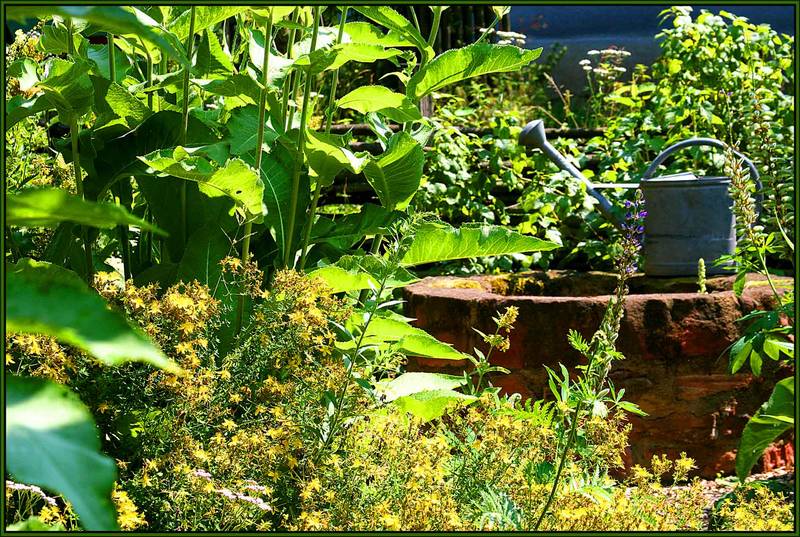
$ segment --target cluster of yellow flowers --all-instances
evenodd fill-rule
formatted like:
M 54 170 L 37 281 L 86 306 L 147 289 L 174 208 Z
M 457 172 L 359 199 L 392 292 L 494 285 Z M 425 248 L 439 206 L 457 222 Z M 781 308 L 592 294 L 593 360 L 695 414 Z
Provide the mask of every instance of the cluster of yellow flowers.
M 783 494 L 774 492 L 765 486 L 748 485 L 737 491 L 739 498 L 725 498 L 716 516 L 720 530 L 737 531 L 790 531 L 795 530 L 795 523 L 793 509 L 793 503 L 788 501 Z
M 121 530 L 134 530 L 143 526 L 148 525 L 143 516 L 139 513 L 137 507 L 129 497 L 126 491 L 122 490 L 116 483 L 112 495 L 117 512 L 117 521 Z
M 26 334 L 8 334 L 6 338 L 6 347 L 5 364 L 7 369 L 13 369 L 16 365 L 16 372 L 46 378 L 65 385 L 76 370 L 74 351 L 61 345 L 53 338 L 49 336 Z

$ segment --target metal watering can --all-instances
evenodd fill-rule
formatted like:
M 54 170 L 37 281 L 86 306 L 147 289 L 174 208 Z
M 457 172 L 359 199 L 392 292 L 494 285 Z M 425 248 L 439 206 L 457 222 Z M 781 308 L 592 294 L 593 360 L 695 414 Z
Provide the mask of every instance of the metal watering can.
M 697 274 L 699 258 L 703 258 L 707 263 L 707 275 L 730 273 L 729 267 L 711 264 L 720 256 L 733 254 L 736 246 L 735 219 L 731 208 L 732 202 L 729 193 L 730 177 L 697 177 L 694 173 L 688 172 L 652 178 L 659 166 L 674 152 L 690 146 L 708 146 L 725 149 L 729 146 L 713 138 L 691 138 L 672 145 L 659 154 L 644 173 L 641 183 L 592 183 L 573 165 L 547 141 L 543 121 L 536 120 L 527 124 L 519 136 L 519 144 L 537 148 L 559 167 L 584 184 L 588 193 L 598 200 L 600 211 L 620 229 L 622 222 L 611 211 L 612 204 L 596 189 L 603 188 L 642 188 L 647 210 L 643 245 L 644 273 L 650 276 L 689 276 Z M 758 192 L 762 190 L 758 172 L 753 163 L 738 151 L 732 152 L 748 166 L 751 179 L 756 183 Z M 760 195 L 756 202 L 760 209 Z

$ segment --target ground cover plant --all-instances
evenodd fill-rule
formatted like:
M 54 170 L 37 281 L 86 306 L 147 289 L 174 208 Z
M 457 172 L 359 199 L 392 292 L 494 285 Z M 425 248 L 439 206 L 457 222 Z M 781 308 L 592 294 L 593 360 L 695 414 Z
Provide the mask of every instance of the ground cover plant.
M 548 169 L 511 142 L 522 124 L 515 116 L 493 120 L 490 135 L 470 134 L 454 127 L 494 105 L 491 96 L 465 112 L 463 98 L 484 94 L 479 85 L 506 89 L 512 106 L 527 110 L 524 72 L 543 78 L 559 54 L 537 64 L 542 49 L 521 49 L 520 37 L 493 29 L 510 8 L 492 6 L 493 24 L 477 32 L 475 42 L 438 53 L 434 48 L 447 7 L 325 6 L 14 6 L 6 16 L 29 24 L 6 49 L 6 186 L 5 519 L 7 530 L 269 531 L 274 530 L 695 530 L 709 528 L 708 506 L 691 458 L 658 456 L 619 479 L 630 426 L 625 417 L 643 412 L 608 380 L 608 372 L 623 356 L 616 347 L 629 279 L 636 271 L 646 208 L 638 190 L 629 201 L 624 234 L 593 234 L 594 254 L 583 222 L 568 241 L 560 218 L 591 215 L 591 204 L 565 180 L 531 183 L 525 172 Z M 555 264 L 580 253 L 613 265 L 617 285 L 595 334 L 587 340 L 575 332 L 563 335 L 585 359 L 577 370 L 548 370 L 551 400 L 525 400 L 496 388 L 492 381 L 508 372 L 492 362 L 522 318 L 514 307 L 497 312 L 494 333 L 480 333 L 482 344 L 467 354 L 435 338 L 402 316 L 398 291 L 428 272 Z M 782 77 L 771 86 L 758 84 L 759 158 L 770 174 L 767 231 L 754 222 L 751 186 L 732 156 L 727 162 L 744 241 L 736 254 L 739 270 L 770 274 L 767 264 L 793 250 L 793 214 L 787 204 L 786 139 L 791 133 L 769 121 L 787 109 Z M 791 529 L 795 521 L 787 495 L 746 479 L 761 450 L 793 424 L 788 377 L 747 427 L 736 466 L 742 484 L 712 512 L 716 529 Z M 756 375 L 764 358 L 793 361 L 791 296 L 777 293 L 778 309 L 753 315 L 758 321 L 731 350 L 733 372 L 747 361 Z M 580 116 L 561 101 L 566 121 L 590 129 L 609 108 L 622 111 L 622 80 L 593 80 L 592 97 Z M 330 192 L 355 175 L 371 188 L 372 201 L 338 213 L 323 206 Z M 461 376 L 408 371 L 408 356 L 467 363 Z M 332 129 L 342 118 L 367 124 L 376 151 L 358 151 L 352 134 Z M 498 182 L 523 195 L 518 205 L 531 214 L 519 226 L 492 189 Z M 381 79 L 360 83 L 355 74 L 379 64 L 390 69 Z M 692 24 L 716 24 L 675 9 L 677 32 Z M 608 70 L 622 54 L 603 52 L 597 67 Z M 663 89 L 692 83 L 658 75 Z M 758 28 L 767 49 L 776 36 Z M 420 112 L 433 99 L 433 117 Z M 595 138 L 596 151 L 614 152 Z M 737 108 L 741 92 L 724 105 Z

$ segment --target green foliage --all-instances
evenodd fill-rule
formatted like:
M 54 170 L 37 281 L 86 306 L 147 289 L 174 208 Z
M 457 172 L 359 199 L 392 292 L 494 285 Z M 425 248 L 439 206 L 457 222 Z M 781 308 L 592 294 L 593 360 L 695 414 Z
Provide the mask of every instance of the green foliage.
M 7 407 L 6 436 L 7 447 L 6 458 L 7 469 L 16 479 L 48 488 L 61 494 L 71 502 L 85 531 L 117 531 L 114 507 L 111 501 L 111 493 L 116 475 L 115 466 L 112 459 L 100 453 L 100 440 L 91 413 L 72 392 L 57 384 L 43 380 L 10 375 L 6 379 L 6 403 Z
M 75 346 L 109 365 L 116 365 L 129 360 L 143 361 L 173 371 L 179 371 L 176 365 L 171 361 L 144 336 L 133 328 L 116 313 L 108 310 L 104 301 L 90 290 L 75 273 L 56 265 L 28 260 L 22 260 L 10 267 L 7 276 L 6 328 L 13 333 L 40 333 L 50 335 L 64 342 Z
M 736 474 L 742 482 L 749 474 L 752 468 L 768 446 L 784 433 L 794 427 L 795 400 L 794 395 L 794 377 L 789 377 L 778 382 L 769 398 L 748 422 L 742 434 L 736 458 Z
M 29 227 L 51 227 L 62 222 L 69 222 L 101 228 L 111 228 L 117 225 L 127 225 L 139 227 L 143 230 L 165 235 L 166 233 L 150 223 L 132 215 L 120 206 L 108 203 L 84 201 L 59 189 L 29 189 L 17 194 L 8 196 L 6 222 L 10 225 Z

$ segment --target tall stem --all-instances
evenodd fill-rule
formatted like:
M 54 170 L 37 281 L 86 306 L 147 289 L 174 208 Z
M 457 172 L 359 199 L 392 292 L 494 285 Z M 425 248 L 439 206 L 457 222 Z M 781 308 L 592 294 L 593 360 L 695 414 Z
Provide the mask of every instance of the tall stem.
M 147 88 L 150 88 L 152 86 L 152 82 L 154 66 L 152 57 L 149 51 L 146 47 L 142 39 L 139 37 L 139 41 L 142 48 L 146 57 L 146 74 Z M 153 108 L 153 92 L 147 92 L 148 107 L 152 110 Z
M 187 49 L 188 64 L 184 69 L 183 85 L 182 134 L 181 139 L 182 145 L 186 145 L 188 133 L 189 107 L 189 82 L 190 78 L 193 52 L 195 20 L 195 6 L 190 7 L 190 19 L 189 32 L 186 49 Z M 181 208 L 180 233 L 181 244 L 185 246 L 187 239 L 188 216 L 187 205 L 187 186 L 186 181 L 181 181 L 180 186 L 180 204 Z
M 262 87 L 260 92 L 259 107 L 259 118 L 255 166 L 256 172 L 260 178 L 263 153 L 263 148 L 266 117 L 266 100 L 267 94 L 269 61 L 272 38 L 273 13 L 271 9 L 265 29 L 264 40 L 265 45 L 262 66 Z M 245 224 L 242 248 L 242 266 L 245 268 L 249 260 L 250 250 L 250 243 L 252 232 L 252 221 L 249 217 Z M 241 328 L 244 314 L 245 296 L 242 292 L 239 297 L 237 311 L 235 321 L 235 333 L 238 334 Z
M 290 92 L 293 93 L 293 86 L 297 84 L 298 77 L 300 76 L 299 72 L 293 71 L 285 78 L 282 90 L 282 98 L 281 109 L 283 113 L 285 131 L 288 131 L 291 125 L 291 121 L 289 113 L 289 107 L 288 103 Z M 293 48 L 296 37 L 296 29 L 290 28 L 287 42 L 287 57 L 293 60 Z M 295 10 L 293 18 L 293 22 L 297 23 L 299 19 L 299 11 Z
M 73 24 L 71 18 L 66 18 L 65 23 L 67 31 L 67 43 L 68 53 L 71 57 L 75 55 L 74 43 L 73 32 Z
M 500 19 L 499 17 L 495 16 L 494 20 L 490 26 L 485 29 L 485 30 L 480 37 L 475 43 L 476 44 L 483 42 L 488 36 L 493 28 L 496 26 Z
M 297 213 L 297 203 L 299 195 L 301 166 L 305 147 L 305 131 L 307 123 L 308 109 L 311 90 L 311 77 L 310 68 L 305 71 L 303 94 L 303 102 L 301 112 L 301 119 L 298 133 L 297 146 L 299 158 L 295 162 L 292 186 L 288 227 L 287 235 L 285 241 L 284 265 L 287 267 L 294 267 L 294 252 L 292 247 L 295 227 L 295 221 Z M 311 42 L 310 51 L 313 52 L 316 48 L 319 26 L 320 7 L 314 6 L 314 24 Z M 292 258 L 290 266 L 290 256 Z
M 308 218 L 306 223 L 298 271 L 302 271 L 304 268 L 313 225 L 321 193 L 322 182 L 318 180 L 313 195 Z M 339 70 L 338 68 L 333 71 L 330 91 L 328 98 L 328 104 L 325 112 L 326 116 L 326 122 L 325 131 L 328 135 L 331 129 L 333 116 L 335 109 L 335 101 L 338 79 Z M 342 41 L 346 19 L 349 8 L 346 6 L 343 10 L 339 26 L 336 42 L 337 46 Z
M 428 39 L 428 45 L 432 47 L 436 39 L 438 32 L 441 18 L 442 8 L 434 10 L 433 15 L 433 20 L 432 25 L 431 32 Z
M 114 37 L 112 33 L 107 34 L 108 45 L 108 49 L 109 69 L 111 83 L 116 81 L 115 50 L 115 46 Z
M 78 117 L 74 115 L 70 120 L 70 129 L 73 169 L 75 178 L 77 194 L 81 199 L 85 199 L 80 163 L 79 144 L 79 134 Z M 88 230 L 87 226 L 81 226 L 81 232 L 87 268 L 87 282 L 91 285 L 93 278 L 93 260 L 91 247 Z

